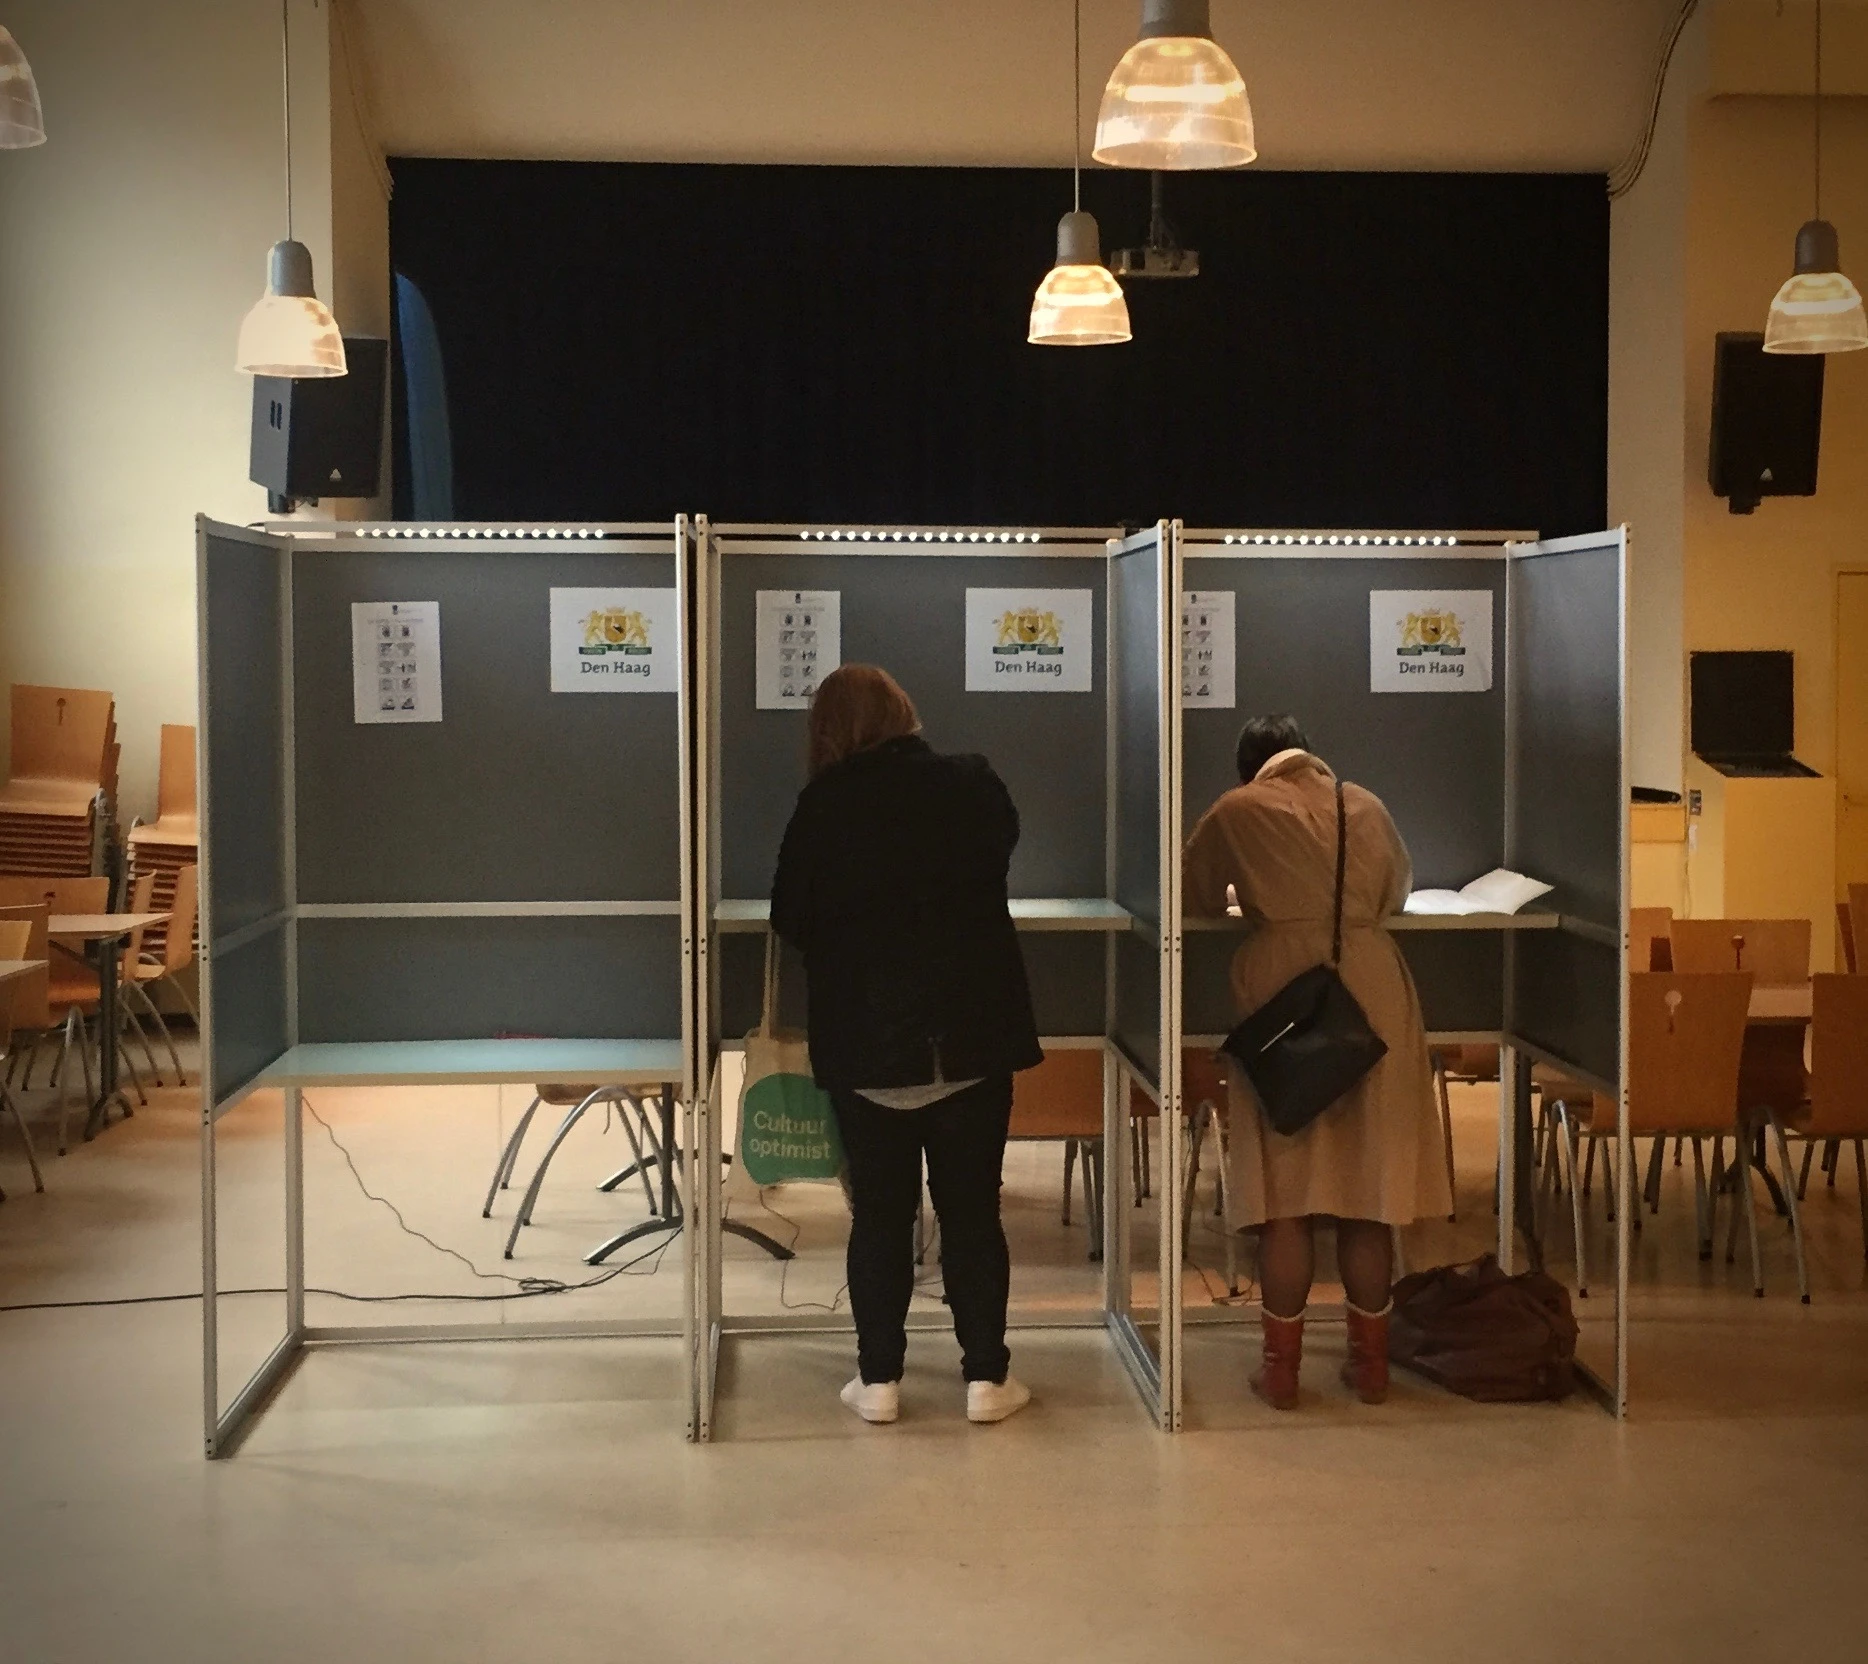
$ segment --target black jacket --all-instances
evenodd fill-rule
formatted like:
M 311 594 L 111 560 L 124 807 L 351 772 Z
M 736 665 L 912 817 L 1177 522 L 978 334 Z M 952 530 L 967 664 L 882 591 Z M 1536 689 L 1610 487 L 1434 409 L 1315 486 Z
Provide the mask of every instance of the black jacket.
M 919 738 L 901 738 L 848 758 L 821 773 L 802 791 L 783 840 L 772 895 L 772 921 L 779 934 L 802 951 L 807 967 L 810 1051 L 816 1080 L 825 1088 L 906 1087 L 942 1078 L 957 1081 L 1004 1074 L 1034 1066 L 1042 1059 L 1022 957 L 1007 907 L 1007 871 L 1020 832 L 1017 812 L 1003 783 L 982 756 L 940 756 Z

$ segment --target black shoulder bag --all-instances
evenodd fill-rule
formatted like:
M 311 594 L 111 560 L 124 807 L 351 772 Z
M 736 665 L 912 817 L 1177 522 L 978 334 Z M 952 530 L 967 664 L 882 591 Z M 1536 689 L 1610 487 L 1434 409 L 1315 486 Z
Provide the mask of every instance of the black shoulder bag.
M 1274 1130 L 1289 1137 L 1301 1131 L 1360 1081 L 1388 1051 L 1385 1043 L 1371 1030 L 1364 1012 L 1338 974 L 1342 948 L 1342 912 L 1346 862 L 1346 813 L 1341 780 L 1336 785 L 1338 842 L 1331 960 L 1296 977 L 1230 1033 L 1220 1049 L 1243 1067 Z

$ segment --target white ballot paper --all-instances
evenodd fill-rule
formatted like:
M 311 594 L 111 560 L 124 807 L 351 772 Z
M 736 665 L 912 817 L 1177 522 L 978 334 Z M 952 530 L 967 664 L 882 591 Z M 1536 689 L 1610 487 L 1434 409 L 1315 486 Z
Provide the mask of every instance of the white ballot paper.
M 1233 709 L 1236 704 L 1235 649 L 1235 597 L 1232 591 L 1204 592 L 1184 592 L 1182 598 L 1182 701 L 1184 709 Z
M 1514 915 L 1530 902 L 1552 892 L 1553 886 L 1508 869 L 1497 868 L 1457 890 L 1427 889 L 1412 891 L 1404 905 L 1404 911 L 1412 914 L 1466 916 L 1480 914 Z
M 1489 590 L 1450 591 L 1370 591 L 1370 683 L 1372 692 L 1471 693 L 1487 691 L 1492 687 L 1493 597 Z
M 965 687 L 968 692 L 1087 692 L 1092 690 L 1093 656 L 1093 591 L 1086 589 L 967 589 L 966 594 Z
M 756 620 L 756 708 L 761 710 L 806 709 L 820 681 L 840 666 L 840 591 L 773 591 L 757 591 Z
M 671 588 L 553 588 L 550 592 L 550 690 L 555 693 L 679 693 L 679 619 L 675 589 Z
M 354 721 L 359 724 L 442 722 L 442 689 L 438 601 L 403 602 L 352 602 Z

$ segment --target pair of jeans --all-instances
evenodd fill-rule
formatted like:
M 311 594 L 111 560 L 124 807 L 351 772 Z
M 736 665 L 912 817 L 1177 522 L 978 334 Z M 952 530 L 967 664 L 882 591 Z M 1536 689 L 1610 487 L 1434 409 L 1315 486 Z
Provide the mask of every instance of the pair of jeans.
M 1002 1074 L 919 1110 L 888 1109 L 842 1089 L 831 1093 L 849 1171 L 853 1219 L 848 1248 L 847 1273 L 864 1383 L 899 1381 L 906 1357 L 906 1322 L 914 1287 L 914 1229 L 920 1201 L 923 1158 L 941 1234 L 941 1269 L 967 1381 L 1004 1381 L 1010 1368 L 1005 1336 L 1009 1290 L 1009 1254 L 1000 1218 L 1000 1190 L 1012 1099 L 1012 1077 Z

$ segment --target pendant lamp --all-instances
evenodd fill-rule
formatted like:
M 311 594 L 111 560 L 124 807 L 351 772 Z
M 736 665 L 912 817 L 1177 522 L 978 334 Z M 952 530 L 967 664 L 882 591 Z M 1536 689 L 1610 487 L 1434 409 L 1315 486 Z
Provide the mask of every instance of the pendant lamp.
M 28 148 L 44 143 L 46 138 L 38 89 L 29 64 L 14 38 L 4 26 L 0 26 L 0 148 Z
M 1143 0 L 1140 38 L 1123 56 L 1107 83 L 1101 103 L 1092 155 L 1098 161 L 1112 166 L 1159 171 L 1223 169 L 1247 165 L 1257 158 L 1253 120 L 1244 82 L 1229 55 L 1212 39 L 1209 0 Z
M 1038 287 L 1031 310 L 1028 343 L 1071 347 L 1126 343 L 1132 336 L 1125 298 L 1118 282 L 1102 262 L 1099 229 L 1094 216 L 1081 209 L 1080 176 L 1080 0 L 1074 7 L 1075 25 L 1073 71 L 1073 210 L 1059 219 L 1055 265 Z
M 292 237 L 291 112 L 289 33 L 289 0 L 282 0 L 282 55 L 284 59 L 284 120 L 287 239 L 275 244 L 269 254 L 267 290 L 241 323 L 237 352 L 237 369 L 250 374 L 301 379 L 337 377 L 348 373 L 342 335 L 330 310 L 316 298 L 310 251 Z
M 1839 241 L 1835 227 L 1821 217 L 1822 57 L 1822 5 L 1816 6 L 1814 103 L 1815 217 L 1803 224 L 1796 236 L 1793 276 L 1777 291 L 1768 315 L 1763 351 L 1777 354 L 1826 354 L 1868 349 L 1868 319 L 1859 290 L 1840 269 Z

